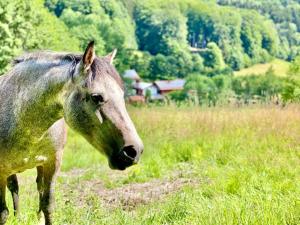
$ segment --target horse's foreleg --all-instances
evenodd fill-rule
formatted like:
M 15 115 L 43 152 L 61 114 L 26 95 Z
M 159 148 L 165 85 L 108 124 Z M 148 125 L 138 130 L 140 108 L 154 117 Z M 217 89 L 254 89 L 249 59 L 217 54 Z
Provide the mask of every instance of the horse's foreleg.
M 7 186 L 11 193 L 13 201 L 14 213 L 15 216 L 18 216 L 19 212 L 19 191 L 18 180 L 16 174 L 13 174 L 7 178 Z
M 57 169 L 56 171 L 55 163 L 52 163 L 55 165 L 45 165 L 43 168 L 43 188 L 42 195 L 40 201 L 40 207 L 44 214 L 45 220 L 45 224 L 47 225 L 51 225 L 52 223 L 52 215 L 54 207 L 54 192 L 56 176 Z
M 37 176 L 36 181 L 37 185 L 37 189 L 39 193 L 39 204 L 38 217 L 41 217 L 42 208 L 42 204 L 40 203 L 42 203 L 43 189 L 43 168 L 42 166 L 38 166 L 37 169 Z
M 8 213 L 8 209 L 6 205 L 5 197 L 7 181 L 5 177 L 5 179 L 1 179 L 0 177 L 0 225 L 6 224 L 5 223 L 8 217 L 9 211 Z

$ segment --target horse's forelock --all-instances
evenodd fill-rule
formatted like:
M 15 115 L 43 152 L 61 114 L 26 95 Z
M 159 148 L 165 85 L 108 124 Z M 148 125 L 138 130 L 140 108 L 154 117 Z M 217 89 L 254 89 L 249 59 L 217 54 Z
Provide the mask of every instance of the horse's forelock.
M 123 91 L 124 89 L 124 85 L 122 80 L 120 76 L 114 67 L 104 58 L 102 58 L 96 57 L 93 62 L 91 66 L 92 76 L 93 79 L 95 79 L 95 76 L 103 76 L 108 75 L 112 77 L 118 84 L 121 88 Z

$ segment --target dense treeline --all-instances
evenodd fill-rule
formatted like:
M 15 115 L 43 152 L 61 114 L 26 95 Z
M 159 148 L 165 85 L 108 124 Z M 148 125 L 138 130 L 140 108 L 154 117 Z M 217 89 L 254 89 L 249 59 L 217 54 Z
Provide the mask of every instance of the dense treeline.
M 170 94 L 170 98 L 176 101 L 180 101 L 184 100 L 189 101 L 191 100 L 201 105 L 207 105 L 211 106 L 232 104 L 233 105 L 256 104 L 267 103 L 273 102 L 275 104 L 285 103 L 291 100 L 291 98 L 282 98 L 282 94 L 286 89 L 285 84 L 288 80 L 285 78 L 276 76 L 271 68 L 264 74 L 259 75 L 237 76 L 239 77 L 219 75 L 212 77 L 193 75 L 188 76 L 184 91 Z M 190 92 L 190 90 L 196 90 L 196 95 Z
M 70 34 L 67 27 L 63 22 L 59 20 L 53 15 L 43 6 L 44 2 L 43 0 L 34 0 L 29 3 L 22 0 L 2 0 L 0 3 L 0 74 L 7 70 L 11 60 L 15 55 L 19 54 L 23 51 L 35 49 L 48 49 L 64 51 L 68 51 L 72 50 L 77 51 L 79 50 L 79 41 Z
M 272 103 L 284 106 L 285 104 L 295 102 L 300 102 L 300 55 L 292 61 L 288 72 L 288 76 L 281 76 L 275 75 L 275 72 L 271 66 L 265 73 L 257 75 L 251 74 L 244 76 L 218 75 L 211 77 L 195 74 L 190 74 L 186 79 L 185 89 L 182 91 L 174 92 L 169 94 L 169 98 L 180 104 L 183 102 L 193 102 L 200 105 L 207 105 L 211 106 L 220 105 L 226 105 L 230 104 L 235 105 Z
M 195 83 L 199 83 L 198 90 L 203 89 L 199 95 L 213 96 L 206 93 L 205 88 L 200 82 L 209 83 L 213 80 L 221 83 L 221 77 L 231 80 L 232 72 L 257 63 L 267 62 L 276 57 L 292 60 L 299 54 L 300 30 L 300 24 L 298 14 L 299 2 L 279 0 L 274 1 L 238 0 L 231 1 L 221 0 L 217 1 L 191 0 L 82 0 L 75 1 L 69 0 L 33 0 L 29 1 L 15 0 L 2 0 L 0 4 L 0 73 L 6 71 L 12 58 L 23 51 L 30 51 L 36 49 L 46 49 L 64 51 L 81 51 L 89 40 L 94 39 L 97 44 L 97 54 L 103 55 L 117 48 L 119 52 L 116 63 L 120 72 L 133 67 L 146 80 L 181 78 L 187 78 L 190 88 L 196 88 Z M 240 82 L 238 77 L 236 81 L 226 82 L 233 86 L 237 84 L 236 88 L 230 88 L 235 94 L 253 96 L 237 86 L 240 83 L 250 83 L 251 78 L 247 81 Z M 221 88 L 212 86 L 207 89 L 208 93 Z M 224 95 L 224 91 L 218 90 L 219 95 Z
M 114 0 L 110 1 L 98 0 L 82 0 L 78 2 L 67 0 L 46 0 L 45 6 L 69 27 L 72 34 L 80 40 L 82 46 L 91 36 L 98 42 L 98 53 L 102 53 L 116 47 L 123 50 L 121 59 L 118 66 L 122 69 L 129 67 L 143 68 L 140 73 L 145 78 L 151 79 L 158 78 L 185 77 L 188 73 L 199 72 L 205 72 L 215 70 L 219 71 L 227 67 L 234 70 L 240 69 L 256 63 L 269 61 L 273 57 L 279 56 L 280 49 L 278 33 L 273 22 L 253 11 L 242 10 L 226 7 L 220 7 L 213 1 L 180 0 L 172 1 L 151 0 L 133 1 Z M 198 48 L 198 54 L 191 54 L 190 47 Z
M 278 56 L 285 59 L 292 59 L 299 54 L 300 46 L 300 2 L 297 0 L 274 0 L 270 1 L 262 0 L 216 0 L 221 5 L 227 5 L 234 6 L 240 8 L 247 9 L 251 9 L 256 11 L 268 18 L 274 22 L 279 35 L 280 43 L 281 47 L 279 49 Z
M 1 1 L 5 19 L 1 20 L 2 24 L 12 24 L 8 28 L 14 35 L 6 34 L 10 37 L 15 36 L 19 41 L 13 41 L 20 50 L 24 49 L 45 48 L 65 50 L 81 50 L 88 40 L 93 39 L 97 42 L 97 54 L 104 54 L 117 47 L 120 51 L 118 66 L 120 70 L 130 67 L 138 68 L 141 75 L 147 79 L 179 77 L 184 77 L 191 73 L 198 72 L 213 74 L 215 70 L 219 73 L 225 69 L 237 70 L 261 62 L 265 62 L 276 56 L 289 57 L 282 53 L 288 51 L 285 45 L 281 46 L 282 41 L 279 37 L 275 24 L 267 18 L 252 10 L 239 10 L 235 8 L 218 6 L 214 1 L 180 0 L 157 0 L 128 1 L 122 0 L 82 0 L 78 1 L 66 0 L 32 0 L 33 4 L 18 0 L 12 1 Z M 16 13 L 21 22 L 9 22 L 10 13 Z M 8 59 L 16 53 L 3 50 Z M 12 23 L 17 23 L 18 32 L 14 32 L 15 27 Z M 190 47 L 196 48 L 196 53 L 192 54 Z M 4 60 L 1 69 L 10 60 Z M 22 33 L 22 26 L 26 27 L 26 32 Z M 2 33 L 6 32 L 4 27 Z
M 220 7 L 213 2 L 188 0 L 184 1 L 140 1 L 135 10 L 134 19 L 137 27 L 136 32 L 140 50 L 145 50 L 154 55 L 162 54 L 168 57 L 173 55 L 180 50 L 180 54 L 185 62 L 189 62 L 186 55 L 190 55 L 190 51 L 189 46 L 195 47 L 199 49 L 199 55 L 204 62 L 202 66 L 207 67 L 207 69 L 220 69 L 223 65 L 219 67 L 210 61 L 214 61 L 214 58 L 207 57 L 207 51 L 210 51 L 209 45 L 214 44 L 221 49 L 221 57 L 230 68 L 236 70 L 256 63 L 269 61 L 273 57 L 277 56 L 280 47 L 277 30 L 272 22 L 255 12 L 246 10 L 242 11 L 227 7 Z M 168 60 L 166 60 L 166 66 L 168 66 Z M 199 69 L 200 59 L 197 65 Z

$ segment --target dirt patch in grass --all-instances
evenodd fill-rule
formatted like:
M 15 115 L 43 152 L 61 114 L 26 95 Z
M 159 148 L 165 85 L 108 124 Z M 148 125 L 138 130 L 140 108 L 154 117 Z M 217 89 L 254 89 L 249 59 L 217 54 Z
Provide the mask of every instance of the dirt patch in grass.
M 66 203 L 72 203 L 69 199 L 69 194 L 76 190 L 78 196 L 76 203 L 80 207 L 85 207 L 90 204 L 91 198 L 93 199 L 95 195 L 99 200 L 100 198 L 103 203 L 105 207 L 113 209 L 121 207 L 124 210 L 132 210 L 141 205 L 145 205 L 158 200 L 162 201 L 169 195 L 175 193 L 179 191 L 186 186 L 190 186 L 194 187 L 199 185 L 200 181 L 196 179 L 186 178 L 181 177 L 179 173 L 174 173 L 174 176 L 168 178 L 162 179 L 154 179 L 144 183 L 135 183 L 125 184 L 119 187 L 113 188 L 109 188 L 105 187 L 104 182 L 98 180 L 86 180 L 76 184 L 62 184 L 65 191 Z M 74 170 L 68 175 L 72 176 Z M 66 174 L 61 175 L 66 178 L 67 174 Z M 79 171 L 74 171 L 78 174 Z
M 103 200 L 106 205 L 112 207 L 117 207 L 121 206 L 125 210 L 132 210 L 137 206 L 143 204 L 147 204 L 156 200 L 162 200 L 168 195 L 177 192 L 185 186 L 196 186 L 199 182 L 190 179 L 180 178 L 176 179 L 167 181 L 159 180 L 154 180 L 149 182 L 143 183 L 126 184 L 124 186 L 113 189 L 106 189 L 101 185 L 91 183 L 91 190 L 99 195 Z

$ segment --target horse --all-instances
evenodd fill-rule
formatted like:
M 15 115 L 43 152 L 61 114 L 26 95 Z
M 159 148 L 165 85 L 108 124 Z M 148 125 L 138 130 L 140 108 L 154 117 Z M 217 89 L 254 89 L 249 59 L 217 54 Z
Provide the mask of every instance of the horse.
M 104 57 L 97 57 L 93 40 L 87 45 L 84 54 L 73 54 L 42 51 L 24 54 L 14 60 L 11 70 L 4 75 L 0 77 L 0 225 L 5 224 L 8 217 L 5 194 L 7 186 L 11 193 L 13 200 L 14 214 L 18 215 L 19 211 L 18 182 L 16 174 L 35 167 L 37 168 L 37 177 L 36 181 L 39 194 L 39 216 L 44 215 L 45 225 L 53 225 L 54 195 L 55 181 L 61 165 L 64 146 L 66 142 L 66 125 L 81 135 L 95 148 L 107 157 L 111 169 L 123 170 L 132 165 L 137 163 L 143 151 L 143 144 L 127 111 L 124 99 L 124 87 L 121 79 L 112 62 L 116 54 L 116 50 Z

